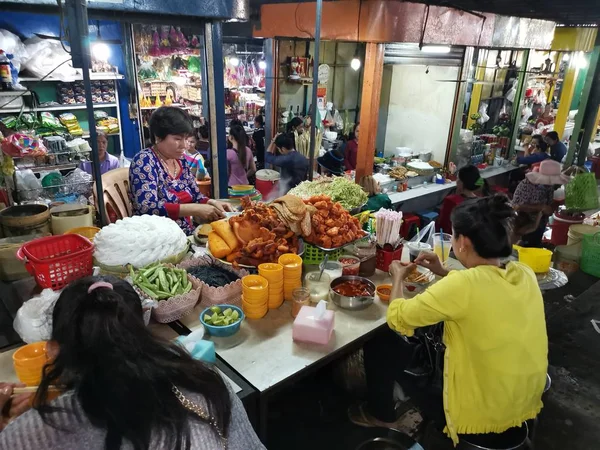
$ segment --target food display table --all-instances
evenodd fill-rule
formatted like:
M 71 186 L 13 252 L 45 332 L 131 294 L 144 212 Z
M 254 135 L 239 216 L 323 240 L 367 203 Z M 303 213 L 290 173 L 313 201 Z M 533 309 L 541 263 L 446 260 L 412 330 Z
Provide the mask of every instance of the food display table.
M 329 363 L 360 348 L 366 340 L 380 328 L 386 326 L 386 313 L 388 305 L 376 298 L 374 303 L 364 310 L 354 311 L 341 309 L 332 304 L 330 306 L 335 312 L 335 331 L 329 343 L 325 346 L 313 344 L 295 343 L 292 338 L 292 329 L 293 321 L 290 302 L 286 302 L 278 309 L 270 310 L 262 320 L 245 320 L 237 334 L 228 338 L 204 337 L 213 341 L 218 356 L 229 366 L 258 391 L 259 423 L 259 437 L 266 443 L 268 405 L 270 397 L 288 386 Z M 201 325 L 199 316 L 205 306 L 198 305 L 194 311 L 180 320 L 182 326 L 179 332 L 184 333 L 198 329 Z M 160 324 L 150 324 L 153 332 L 168 339 L 175 339 L 179 335 L 175 328 Z M 391 282 L 389 275 L 378 270 L 371 280 L 377 285 Z M 447 267 L 454 269 L 463 268 L 457 260 L 447 260 Z

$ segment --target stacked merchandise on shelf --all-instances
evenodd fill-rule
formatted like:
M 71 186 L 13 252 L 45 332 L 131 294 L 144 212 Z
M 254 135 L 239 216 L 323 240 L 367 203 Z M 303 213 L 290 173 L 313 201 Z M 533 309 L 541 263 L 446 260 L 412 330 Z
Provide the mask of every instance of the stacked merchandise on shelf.
M 86 104 L 85 93 L 85 89 L 82 81 L 77 81 L 68 83 L 64 82 L 59 82 L 56 87 L 58 103 L 63 104 Z M 91 81 L 92 91 L 92 99 L 93 103 L 112 103 L 116 102 L 115 85 L 113 81 Z
M 59 116 L 60 122 L 66 127 L 68 132 L 73 136 L 83 136 L 83 131 L 76 117 L 71 113 L 64 113 Z
M 102 111 L 95 111 L 94 115 L 96 122 L 96 127 L 97 131 L 101 131 L 108 135 L 120 133 L 119 123 L 118 119 L 114 117 L 109 116 L 106 112 Z

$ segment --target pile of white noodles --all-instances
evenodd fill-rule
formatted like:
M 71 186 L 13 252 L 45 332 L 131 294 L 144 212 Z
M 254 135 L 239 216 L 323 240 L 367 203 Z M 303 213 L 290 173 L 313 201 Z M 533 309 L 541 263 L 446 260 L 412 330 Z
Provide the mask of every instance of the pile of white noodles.
M 125 218 L 105 227 L 95 235 L 94 241 L 95 247 L 94 257 L 101 264 L 111 266 L 118 266 L 130 264 L 137 268 L 145 266 L 154 262 L 163 260 L 184 251 L 188 244 L 187 237 L 175 221 L 168 218 L 155 215 L 142 215 Z

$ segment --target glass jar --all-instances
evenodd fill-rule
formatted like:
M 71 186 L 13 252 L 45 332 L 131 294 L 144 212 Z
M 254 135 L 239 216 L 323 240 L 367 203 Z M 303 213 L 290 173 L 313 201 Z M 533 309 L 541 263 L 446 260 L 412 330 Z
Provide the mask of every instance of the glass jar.
M 310 306 L 311 301 L 310 300 L 310 290 L 304 287 L 300 287 L 293 290 L 292 295 L 292 308 L 291 313 L 294 318 L 297 316 L 302 306 Z
M 329 275 L 324 272 L 320 278 L 320 271 L 314 271 L 306 274 L 304 281 L 305 282 L 305 286 L 310 292 L 310 299 L 312 303 L 317 303 L 321 300 L 328 300 L 329 296 L 329 292 L 331 280 Z

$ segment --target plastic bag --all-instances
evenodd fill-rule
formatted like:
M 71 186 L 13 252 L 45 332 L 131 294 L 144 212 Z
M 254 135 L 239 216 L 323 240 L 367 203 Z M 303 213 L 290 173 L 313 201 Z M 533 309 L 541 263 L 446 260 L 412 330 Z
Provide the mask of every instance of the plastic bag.
M 66 62 L 71 60 L 71 56 L 62 47 L 60 41 L 48 39 L 43 39 L 36 36 L 26 40 L 24 43 L 26 47 L 27 56 L 22 62 L 22 69 L 26 69 L 31 72 L 34 76 L 43 77 L 53 70 L 52 76 L 56 78 L 73 78 L 78 72 L 72 67 L 72 63 Z
M 517 87 L 517 80 L 514 80 L 511 87 L 507 93 L 506 96 L 506 100 L 512 103 L 513 103 L 516 95 Z
M 47 154 L 47 151 L 43 143 L 40 139 L 21 133 L 13 133 L 2 142 L 2 151 L 6 154 L 13 157 L 40 156 Z
M 432 221 L 415 235 L 409 242 L 414 243 L 421 242 L 421 243 L 430 245 L 433 249 L 433 236 L 435 232 L 435 223 L 436 222 Z
M 477 121 L 479 124 L 483 124 L 489 121 L 490 117 L 491 116 L 487 115 L 488 105 L 486 102 L 482 102 L 479 109 L 479 113 L 480 117 Z
M 598 209 L 600 205 L 599 203 L 596 178 L 594 173 L 582 173 L 575 176 L 565 187 L 565 204 L 568 209 L 587 210 L 594 209 Z
M 24 303 L 18 311 L 13 323 L 14 329 L 25 343 L 30 343 L 48 340 L 51 338 L 52 328 L 52 315 L 54 306 L 62 291 L 54 291 L 51 289 L 44 289 L 39 296 L 34 297 Z

